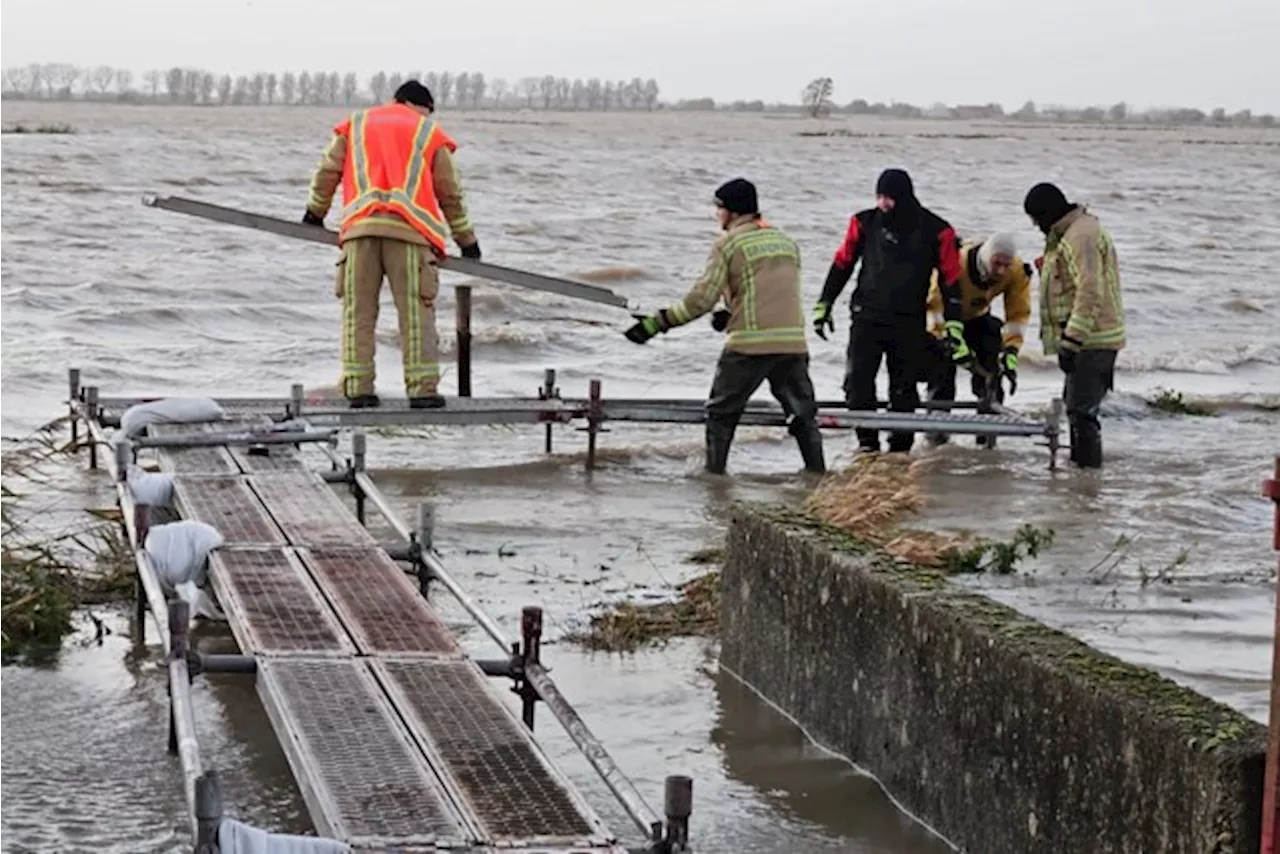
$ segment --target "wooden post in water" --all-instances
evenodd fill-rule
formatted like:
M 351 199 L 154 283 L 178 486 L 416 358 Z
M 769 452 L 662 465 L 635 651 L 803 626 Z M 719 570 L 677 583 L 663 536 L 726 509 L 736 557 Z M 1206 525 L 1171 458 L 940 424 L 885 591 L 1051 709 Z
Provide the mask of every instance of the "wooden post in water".
M 1273 660 L 1268 741 L 1264 783 L 1261 846 L 1261 854 L 1274 854 L 1276 849 L 1275 838 L 1280 829 L 1280 590 L 1278 590 L 1273 645 Z M 1280 553 L 1280 455 L 1275 460 L 1274 478 L 1263 482 L 1263 496 L 1271 499 L 1275 504 L 1275 512 L 1273 548 Z
M 456 321 L 457 351 L 456 355 L 458 376 L 458 397 L 471 397 L 471 324 L 472 288 L 468 285 L 460 285 L 455 287 L 455 315 Z

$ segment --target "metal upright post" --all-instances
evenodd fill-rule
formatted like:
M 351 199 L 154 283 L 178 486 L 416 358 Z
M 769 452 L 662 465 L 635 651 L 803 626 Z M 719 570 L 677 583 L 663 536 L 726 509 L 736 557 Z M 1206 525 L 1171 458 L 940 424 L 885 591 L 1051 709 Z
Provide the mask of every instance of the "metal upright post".
M 1061 428 L 1064 412 L 1064 404 L 1061 398 L 1054 398 L 1050 404 L 1050 413 L 1047 436 L 1050 453 L 1050 471 L 1057 471 L 1057 457 L 1061 447 Z
M 1280 830 L 1280 589 L 1277 593 L 1273 647 L 1273 660 L 1271 682 L 1270 715 L 1264 777 L 1261 854 L 1275 854 L 1275 836 Z M 1280 456 L 1276 456 L 1274 478 L 1263 481 L 1263 496 L 1271 499 L 1275 504 L 1273 548 L 1280 553 Z
M 664 785 L 664 810 L 666 818 L 666 843 L 665 850 L 669 852 L 684 852 L 688 850 L 688 838 L 689 820 L 692 809 L 692 778 L 682 775 L 667 776 Z
M 526 672 L 526 668 L 540 664 L 540 648 L 543 618 L 542 608 L 535 606 L 527 606 L 522 609 L 521 622 L 521 673 Z M 539 693 L 522 677 L 516 687 L 516 692 L 521 697 L 523 722 L 530 731 L 534 731 L 535 709 Z
M 418 545 L 423 555 L 429 554 L 433 548 L 433 542 L 435 515 L 434 507 L 429 503 L 423 502 L 418 505 L 417 534 Z M 431 574 L 425 559 L 420 559 L 416 568 L 417 572 L 420 592 L 424 598 L 428 597 Z
M 600 379 L 592 379 L 589 383 L 589 403 L 587 419 L 588 423 L 588 449 L 586 465 L 588 471 L 594 470 L 595 464 L 597 437 L 603 417 L 602 394 L 602 384 Z
M 190 605 L 182 600 L 175 600 L 168 604 L 168 624 L 170 639 L 169 658 L 181 660 L 185 662 L 189 646 L 189 635 Z M 168 749 L 171 754 L 178 754 L 178 736 L 172 683 L 170 689 L 169 740 Z
M 69 390 L 68 405 L 70 428 L 71 447 L 74 454 L 78 441 L 78 433 L 79 419 L 76 404 L 80 396 L 80 389 L 81 373 L 79 368 L 69 368 L 68 373 Z
M 216 770 L 210 769 L 198 777 L 195 784 L 195 814 L 197 826 L 195 854 L 219 854 L 220 849 L 219 830 L 223 816 L 223 805 L 219 782 Z
M 288 414 L 290 418 L 299 418 L 302 414 L 305 397 L 305 392 L 303 384 L 299 383 L 294 383 L 291 387 L 291 397 L 290 410 Z
M 471 397 L 471 328 L 472 288 L 468 285 L 455 286 L 456 354 L 458 381 L 458 397 Z
M 128 468 L 134 457 L 132 445 L 127 441 L 123 440 L 117 443 L 115 447 L 115 474 L 116 480 L 123 483 L 127 481 Z
M 86 420 L 96 420 L 98 416 L 98 404 L 99 390 L 97 386 L 88 386 L 85 391 L 85 398 Z M 87 429 L 90 435 L 89 448 L 89 464 L 91 469 L 96 469 L 98 465 L 98 448 L 91 429 Z
M 141 567 L 135 562 L 135 617 L 138 643 L 143 646 L 146 642 L 146 617 L 149 604 Z M 133 507 L 133 516 L 138 548 L 144 548 L 149 531 L 150 515 L 150 506 L 138 504 L 135 500 Z
M 545 369 L 543 386 L 539 394 L 539 400 L 548 401 L 559 397 L 558 391 L 555 387 L 556 369 Z M 553 425 L 549 420 L 545 427 L 545 441 L 544 445 L 545 453 L 551 454 L 553 443 Z
M 352 436 L 352 460 L 351 464 L 353 474 L 365 472 L 366 466 L 367 440 L 364 431 L 355 431 Z M 355 500 L 357 519 L 362 525 L 366 524 L 366 496 L 356 477 L 352 477 L 350 488 Z

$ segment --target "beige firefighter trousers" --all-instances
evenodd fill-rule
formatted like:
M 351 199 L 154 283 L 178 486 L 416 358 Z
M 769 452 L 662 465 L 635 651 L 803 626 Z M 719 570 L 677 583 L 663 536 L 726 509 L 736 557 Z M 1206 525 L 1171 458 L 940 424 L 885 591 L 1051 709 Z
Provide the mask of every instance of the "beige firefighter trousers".
M 389 281 L 398 316 L 405 388 L 409 398 L 436 394 L 440 376 L 438 336 L 435 323 L 435 303 L 439 287 L 438 272 L 434 255 L 428 247 L 384 237 L 358 237 L 344 241 L 336 272 L 335 293 L 342 301 L 341 359 L 343 393 L 348 398 L 375 393 L 375 336 L 379 310 L 379 298 L 384 275 Z

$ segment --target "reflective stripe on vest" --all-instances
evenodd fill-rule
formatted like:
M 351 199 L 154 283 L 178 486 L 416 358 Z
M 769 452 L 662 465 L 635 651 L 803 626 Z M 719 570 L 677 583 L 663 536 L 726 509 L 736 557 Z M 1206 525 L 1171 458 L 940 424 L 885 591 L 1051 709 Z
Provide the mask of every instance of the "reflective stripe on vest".
M 347 155 L 342 178 L 344 203 L 340 235 L 345 233 L 356 223 L 377 213 L 392 213 L 400 217 L 443 255 L 446 249 L 449 232 L 435 195 L 430 166 L 436 153 L 443 145 L 455 151 L 457 146 L 434 121 L 403 105 L 394 104 L 377 107 L 358 112 L 334 129 L 347 137 Z

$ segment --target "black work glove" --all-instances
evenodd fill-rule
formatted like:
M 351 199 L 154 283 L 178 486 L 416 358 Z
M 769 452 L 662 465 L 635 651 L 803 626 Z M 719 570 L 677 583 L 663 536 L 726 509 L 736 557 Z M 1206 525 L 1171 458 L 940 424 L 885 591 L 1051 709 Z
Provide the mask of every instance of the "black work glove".
M 813 311 L 813 324 L 815 332 L 822 340 L 827 340 L 825 329 L 834 332 L 834 322 L 831 315 L 832 304 L 825 302 L 819 302 L 815 304 Z
M 306 209 L 302 218 L 302 223 L 308 225 L 323 227 L 324 223 L 323 218 L 314 214 L 310 209 Z
M 643 344 L 662 331 L 660 320 L 657 316 L 632 315 L 638 318 L 638 322 L 626 330 L 624 334 L 632 343 Z
M 731 317 L 731 312 L 726 309 L 720 309 L 713 313 L 711 320 L 711 324 L 714 330 L 718 332 L 722 332 L 726 329 Z
M 481 258 L 481 250 L 478 241 L 470 246 L 460 248 L 461 257 L 479 261 Z
M 1009 347 L 1004 349 L 1001 354 L 999 363 L 1003 373 L 1004 378 L 1008 380 L 1008 394 L 1011 398 L 1016 392 L 1017 386 L 1017 366 L 1018 362 L 1017 351 L 1013 348 Z

